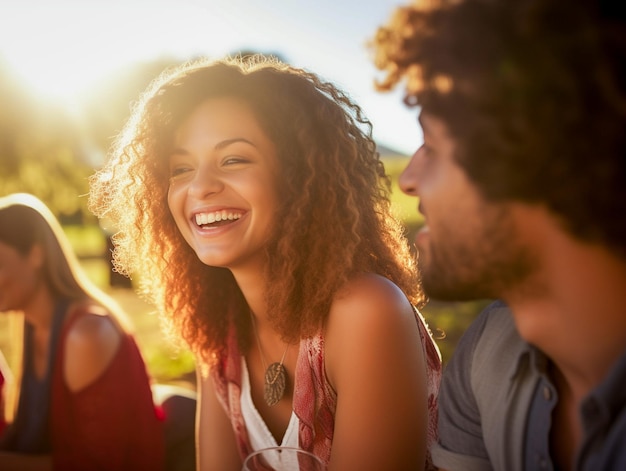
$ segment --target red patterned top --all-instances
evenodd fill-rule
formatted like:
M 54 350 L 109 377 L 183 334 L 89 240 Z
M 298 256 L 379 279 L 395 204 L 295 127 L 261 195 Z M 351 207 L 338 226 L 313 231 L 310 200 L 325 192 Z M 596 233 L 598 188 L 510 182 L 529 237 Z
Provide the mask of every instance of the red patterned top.
M 297 363 L 293 409 L 299 420 L 299 447 L 316 454 L 328 465 L 332 445 L 337 398 L 325 375 L 324 362 L 324 337 L 320 334 L 310 339 L 303 339 L 300 343 Z M 234 328 L 230 332 L 228 343 L 228 353 L 221 359 L 217 368 L 213 369 L 211 375 L 219 400 L 229 416 L 234 430 L 242 459 L 253 451 L 251 447 L 241 410 L 241 354 L 238 348 Z M 429 417 L 427 441 L 428 451 L 437 438 L 437 399 L 442 370 L 440 353 L 422 316 L 416 311 L 416 318 L 427 364 L 428 408 Z M 429 450 L 425 470 L 434 470 Z

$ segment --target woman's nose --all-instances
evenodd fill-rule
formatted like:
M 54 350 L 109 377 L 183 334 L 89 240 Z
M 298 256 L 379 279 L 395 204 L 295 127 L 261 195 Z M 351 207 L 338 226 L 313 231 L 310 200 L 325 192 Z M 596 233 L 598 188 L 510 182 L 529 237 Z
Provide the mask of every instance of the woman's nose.
M 212 194 L 218 193 L 224 189 L 224 183 L 212 170 L 201 167 L 197 169 L 197 170 L 192 181 L 191 182 L 189 191 L 195 196 L 200 198 L 208 196 Z

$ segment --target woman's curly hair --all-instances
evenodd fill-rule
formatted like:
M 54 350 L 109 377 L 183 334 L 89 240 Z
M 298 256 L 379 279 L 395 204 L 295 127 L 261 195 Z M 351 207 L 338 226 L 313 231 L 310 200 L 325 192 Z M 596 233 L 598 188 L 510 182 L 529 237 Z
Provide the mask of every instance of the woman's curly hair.
M 176 129 L 200 103 L 214 97 L 240 98 L 249 106 L 277 150 L 280 172 L 277 192 L 281 197 L 270 242 L 267 248 L 267 303 L 273 324 L 287 341 L 311 336 L 321 329 L 337 290 L 353 275 L 372 271 L 391 279 L 405 292 L 410 301 L 419 307 L 424 300 L 417 278 L 415 264 L 404 235 L 403 225 L 391 214 L 389 196 L 390 186 L 371 134 L 371 125 L 360 109 L 346 94 L 313 74 L 270 59 L 250 58 L 191 62 L 160 76 L 143 96 L 114 147 L 109 162 L 91 178 L 90 208 L 99 216 L 109 218 L 120 231 L 114 236 L 116 268 L 128 274 L 139 273 L 143 290 L 165 316 L 171 329 L 181 335 L 190 347 L 209 366 L 225 345 L 229 322 L 235 322 L 242 348 L 249 344 L 250 318 L 245 301 L 229 269 L 204 265 L 181 236 L 168 209 L 168 159 Z
M 403 82 L 406 90 L 405 104 L 417 106 L 443 120 L 458 143 L 456 159 L 488 199 L 495 200 L 519 200 L 532 204 L 544 205 L 558 217 L 566 230 L 582 240 L 605 245 L 626 259 L 626 55 L 626 24 L 623 11 L 611 1 L 527 0 L 415 0 L 412 5 L 398 8 L 387 25 L 380 27 L 372 41 L 376 66 L 385 73 L 379 88 L 388 90 Z

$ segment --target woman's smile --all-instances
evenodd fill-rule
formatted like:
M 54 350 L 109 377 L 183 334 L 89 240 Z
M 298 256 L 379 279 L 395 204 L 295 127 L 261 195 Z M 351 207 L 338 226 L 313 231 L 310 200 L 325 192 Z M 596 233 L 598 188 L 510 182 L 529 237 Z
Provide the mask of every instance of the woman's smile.
M 241 218 L 242 214 L 241 212 L 232 210 L 220 210 L 218 211 L 196 213 L 194 217 L 196 225 L 202 228 L 216 227 L 231 223 Z

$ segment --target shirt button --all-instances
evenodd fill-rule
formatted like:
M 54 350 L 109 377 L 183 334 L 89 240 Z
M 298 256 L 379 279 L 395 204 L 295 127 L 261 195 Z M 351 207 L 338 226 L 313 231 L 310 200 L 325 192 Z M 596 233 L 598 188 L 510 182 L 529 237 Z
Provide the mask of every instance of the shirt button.
M 543 393 L 544 399 L 548 401 L 551 400 L 552 396 L 552 392 L 550 388 L 548 386 L 544 386 L 543 391 Z

